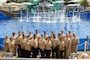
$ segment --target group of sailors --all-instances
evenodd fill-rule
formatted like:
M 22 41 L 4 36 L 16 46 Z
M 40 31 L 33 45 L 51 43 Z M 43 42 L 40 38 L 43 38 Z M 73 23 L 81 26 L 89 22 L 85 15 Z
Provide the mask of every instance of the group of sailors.
M 36 56 L 40 54 L 41 58 L 51 58 L 49 57 L 56 58 L 69 58 L 70 54 L 73 52 L 77 53 L 77 48 L 79 40 L 78 39 L 75 33 L 71 33 L 71 31 L 68 31 L 67 34 L 66 33 L 65 35 L 63 30 L 60 32 L 59 32 L 57 36 L 55 35 L 54 31 L 51 31 L 51 34 L 48 36 L 46 32 L 46 31 L 42 34 L 44 35 L 40 35 L 38 32 L 38 30 L 36 30 L 34 36 L 30 31 L 28 35 L 25 35 L 24 31 L 20 32 L 19 30 L 17 37 L 15 33 L 16 32 L 13 32 L 11 37 L 9 38 L 7 35 L 4 41 L 4 50 L 5 52 L 9 52 L 13 53 L 14 56 L 16 56 L 17 51 L 18 53 L 18 57 L 31 58 L 29 57 L 36 58 L 38 57 Z

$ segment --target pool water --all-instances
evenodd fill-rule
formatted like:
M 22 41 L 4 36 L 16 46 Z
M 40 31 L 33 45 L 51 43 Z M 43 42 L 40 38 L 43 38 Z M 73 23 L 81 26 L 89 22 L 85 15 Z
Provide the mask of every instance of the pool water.
M 74 22 L 70 23 L 72 22 L 66 23 L 67 22 L 63 23 L 58 22 L 56 23 L 48 23 L 38 22 L 34 22 L 31 20 L 28 21 L 30 22 L 26 22 L 25 20 L 21 22 L 19 20 L 21 19 L 17 18 L 12 18 L 14 19 L 4 20 L 0 20 L 0 38 L 3 38 L 7 35 L 10 37 L 12 33 L 12 32 L 16 32 L 17 35 L 18 31 L 22 31 L 22 30 L 26 33 L 24 34 L 28 34 L 30 30 L 31 32 L 32 30 L 33 35 L 34 34 L 36 29 L 38 30 L 40 34 L 43 34 L 44 31 L 46 31 L 48 35 L 50 34 L 53 29 L 55 33 L 57 36 L 58 32 L 61 32 L 59 31 L 64 30 L 64 33 L 67 33 L 68 30 L 71 30 L 71 32 L 75 32 L 79 38 L 86 38 L 87 35 L 90 35 L 90 24 L 89 26 L 90 22 L 90 21 L 82 20 L 78 22 Z

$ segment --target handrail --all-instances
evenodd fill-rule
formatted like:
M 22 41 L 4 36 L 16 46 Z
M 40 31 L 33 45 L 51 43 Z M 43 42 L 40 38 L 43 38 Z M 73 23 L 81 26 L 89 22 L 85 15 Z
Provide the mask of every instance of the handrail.
M 82 44 L 77 45 L 80 46 L 81 46 L 85 44 L 86 43 L 82 43 Z
M 0 44 L 0 46 L 4 47 L 4 45 Z

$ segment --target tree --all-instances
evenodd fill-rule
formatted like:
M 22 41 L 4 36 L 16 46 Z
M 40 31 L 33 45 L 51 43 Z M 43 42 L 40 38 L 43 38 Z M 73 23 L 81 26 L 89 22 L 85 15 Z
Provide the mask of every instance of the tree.
M 15 2 L 15 0 L 11 0 L 11 2 Z
M 6 3 L 10 3 L 10 0 L 7 0 Z
M 30 0 L 23 0 L 23 2 L 30 2 Z
M 72 1 L 70 0 L 63 0 L 65 1 L 65 5 L 67 5 L 69 1 Z
M 82 0 L 80 3 L 80 5 L 84 7 L 85 9 L 88 5 L 89 7 L 89 3 L 88 0 Z
M 72 1 L 70 0 L 64 0 L 67 4 L 69 2 L 67 1 Z

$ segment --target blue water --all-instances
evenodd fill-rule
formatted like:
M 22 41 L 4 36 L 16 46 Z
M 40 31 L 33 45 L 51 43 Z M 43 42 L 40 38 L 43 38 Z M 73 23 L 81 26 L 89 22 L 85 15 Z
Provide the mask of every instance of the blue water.
M 48 35 L 50 34 L 53 29 L 55 33 L 57 36 L 58 32 L 61 32 L 59 31 L 64 30 L 64 33 L 67 33 L 68 30 L 72 30 L 71 31 L 76 33 L 79 38 L 86 38 L 87 35 L 90 35 L 90 24 L 89 26 L 90 22 L 90 21 L 84 20 L 79 21 L 81 22 L 76 22 L 70 23 L 72 22 L 66 23 L 67 22 L 63 23 L 59 23 L 61 22 L 55 23 L 48 23 L 36 22 L 32 22 L 32 20 L 29 20 L 29 22 L 26 22 L 25 20 L 22 22 L 19 21 L 19 18 L 12 18 L 14 19 L 4 20 L 0 20 L 0 38 L 4 38 L 5 36 L 6 35 L 11 36 L 12 32 L 16 32 L 17 35 L 18 31 L 22 31 L 22 30 L 26 32 L 24 33 L 28 34 L 29 30 L 30 32 L 31 30 L 34 35 L 36 28 L 38 30 L 40 34 L 43 34 L 44 31 L 46 31 Z

